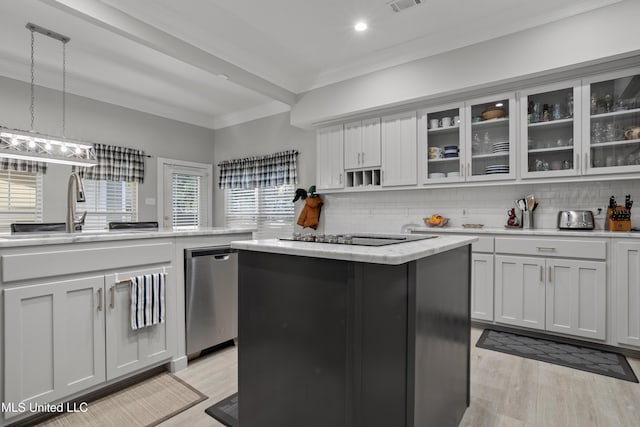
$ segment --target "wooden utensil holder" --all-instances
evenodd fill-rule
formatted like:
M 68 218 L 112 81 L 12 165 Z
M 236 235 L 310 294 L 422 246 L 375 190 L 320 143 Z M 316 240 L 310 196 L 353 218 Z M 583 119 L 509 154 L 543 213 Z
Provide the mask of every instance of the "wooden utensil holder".
M 625 210 L 625 206 L 619 206 L 619 205 L 614 208 L 608 208 L 607 213 L 607 218 L 605 226 L 606 230 L 612 231 L 631 232 L 631 220 L 613 220 L 612 217 L 613 212 Z

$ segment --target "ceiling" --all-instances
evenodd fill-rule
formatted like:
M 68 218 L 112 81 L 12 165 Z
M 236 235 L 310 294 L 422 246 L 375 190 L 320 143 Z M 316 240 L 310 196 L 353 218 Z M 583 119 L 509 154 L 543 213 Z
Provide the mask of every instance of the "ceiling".
M 67 92 L 213 129 L 287 110 L 299 93 L 378 70 L 505 35 L 612 4 L 621 0 L 483 0 L 424 0 L 421 4 L 397 13 L 393 12 L 385 0 L 272 0 L 266 1 L 169 0 L 2 0 L 0 6 L 3 24 L 0 28 L 0 75 L 29 82 L 30 35 L 24 24 L 31 22 L 70 37 L 67 49 Z M 36 84 L 56 89 L 61 89 L 61 48 L 59 42 L 43 36 L 36 36 Z M 370 29 L 360 34 L 352 30 L 357 19 L 367 20 Z

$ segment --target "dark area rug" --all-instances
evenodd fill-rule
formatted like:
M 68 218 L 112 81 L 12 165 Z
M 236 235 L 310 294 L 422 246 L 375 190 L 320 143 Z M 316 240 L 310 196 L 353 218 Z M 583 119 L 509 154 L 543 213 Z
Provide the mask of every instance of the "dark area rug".
M 238 427 L 238 393 L 234 393 L 234 394 L 213 405 L 205 410 L 206 413 L 222 423 L 223 424 L 228 427 Z
M 550 363 L 637 383 L 637 378 L 625 357 L 621 354 L 574 345 L 556 342 L 546 339 L 534 338 L 507 332 L 485 329 L 476 345 L 478 347 L 514 355 Z

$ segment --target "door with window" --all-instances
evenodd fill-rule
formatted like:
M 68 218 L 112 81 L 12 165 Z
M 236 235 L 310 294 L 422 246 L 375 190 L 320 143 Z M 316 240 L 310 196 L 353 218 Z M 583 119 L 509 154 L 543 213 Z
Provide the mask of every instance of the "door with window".
M 173 161 L 166 159 L 159 159 L 160 165 L 159 169 L 163 174 L 163 178 L 159 179 L 160 187 L 158 193 L 159 197 L 162 201 L 159 205 L 160 209 L 159 216 L 161 225 L 166 228 L 188 229 L 210 226 L 212 221 L 211 198 L 212 169 L 211 165 L 188 162 Z

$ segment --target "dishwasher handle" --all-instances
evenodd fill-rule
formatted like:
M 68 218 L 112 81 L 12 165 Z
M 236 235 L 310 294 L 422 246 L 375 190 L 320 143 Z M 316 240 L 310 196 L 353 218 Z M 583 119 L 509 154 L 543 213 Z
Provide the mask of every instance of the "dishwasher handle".
M 225 261 L 229 260 L 230 256 L 229 254 L 225 254 L 221 255 L 214 255 L 213 258 L 216 261 Z
M 204 256 L 214 256 L 214 258 L 219 259 L 218 257 L 229 257 L 229 254 L 236 253 L 238 250 L 233 249 L 229 246 L 215 246 L 213 247 L 197 248 L 185 249 L 185 257 L 186 259 L 199 257 Z

